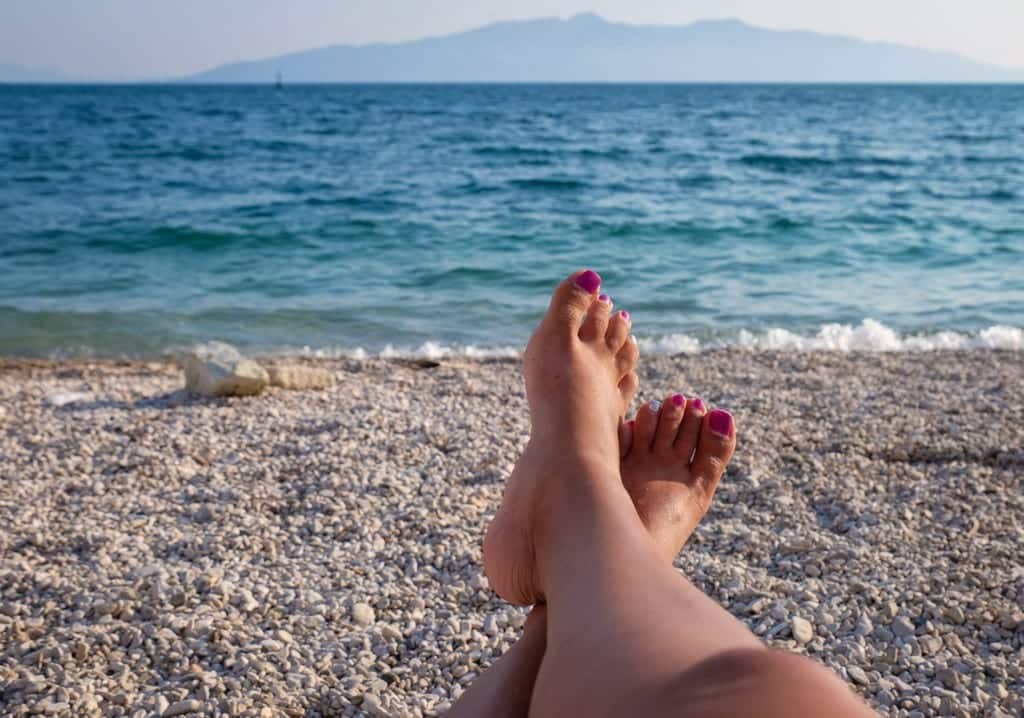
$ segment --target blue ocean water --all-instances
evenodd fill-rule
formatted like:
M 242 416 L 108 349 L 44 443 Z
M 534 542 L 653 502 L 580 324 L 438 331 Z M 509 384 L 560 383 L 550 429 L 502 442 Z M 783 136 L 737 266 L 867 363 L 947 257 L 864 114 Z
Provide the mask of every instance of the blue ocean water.
M 0 87 L 0 355 L 152 356 L 192 342 L 218 338 L 255 351 L 470 353 L 505 352 L 524 343 L 554 281 L 584 265 L 600 271 L 617 306 L 631 311 L 637 334 L 647 350 L 676 351 L 736 342 L 761 346 L 901 349 L 937 346 L 1024 346 L 1024 86 L 524 86 Z

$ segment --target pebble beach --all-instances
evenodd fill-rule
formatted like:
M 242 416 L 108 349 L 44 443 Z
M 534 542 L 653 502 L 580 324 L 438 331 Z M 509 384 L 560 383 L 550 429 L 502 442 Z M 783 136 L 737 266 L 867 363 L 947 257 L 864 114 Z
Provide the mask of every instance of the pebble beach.
M 306 391 L 272 390 L 255 398 L 205 399 L 184 393 L 182 371 L 170 362 L 44 361 L 0 359 L 0 716 L 442 716 L 461 692 L 516 640 L 526 616 L 491 593 L 481 566 L 481 538 L 529 429 L 525 397 L 516 360 L 299 360 L 331 371 L 333 387 Z M 641 358 L 641 401 L 679 391 L 735 413 L 740 445 L 710 512 L 676 561 L 677 568 L 774 647 L 806 654 L 832 669 L 883 716 L 1024 716 L 1024 365 L 1021 352 L 989 350 L 880 353 L 730 351 Z

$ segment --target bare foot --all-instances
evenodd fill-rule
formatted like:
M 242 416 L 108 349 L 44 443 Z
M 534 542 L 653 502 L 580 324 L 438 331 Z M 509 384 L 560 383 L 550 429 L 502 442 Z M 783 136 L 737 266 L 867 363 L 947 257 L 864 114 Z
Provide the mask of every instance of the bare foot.
M 599 293 L 601 278 L 588 269 L 571 275 L 556 288 L 547 311 L 524 351 L 523 368 L 531 420 L 531 432 L 528 445 L 508 480 L 501 505 L 484 539 L 484 565 L 490 584 L 501 597 L 513 603 L 526 605 L 543 600 L 543 590 L 537 575 L 534 537 L 535 525 L 545 508 L 544 494 L 552 482 L 596 475 L 618 477 L 617 432 L 624 412 L 637 388 L 635 367 L 639 351 L 631 338 L 628 312 L 611 313 L 611 301 Z M 600 467 L 600 472 L 580 471 L 581 467 Z
M 735 444 L 734 438 L 713 446 L 702 443 L 698 437 L 705 412 L 702 401 L 695 399 L 688 404 L 674 395 L 666 400 L 669 409 L 657 410 L 649 405 L 640 410 L 646 414 L 644 426 L 655 425 L 654 437 L 662 430 L 679 441 L 684 435 L 690 449 L 681 446 L 678 453 L 687 455 L 687 461 L 681 462 L 675 451 L 667 452 L 652 451 L 655 441 L 642 443 L 646 450 L 633 446 L 635 421 L 622 424 L 622 477 L 640 518 L 657 547 L 658 554 L 670 563 L 686 543 L 711 500 L 718 480 Z M 453 718 L 469 716 L 490 716 L 494 718 L 518 718 L 527 716 L 537 675 L 546 650 L 547 613 L 545 604 L 537 604 L 529 614 L 523 634 L 511 649 L 461 696 L 449 715 Z M 708 488 L 699 494 L 692 477 L 698 474 L 689 460 L 694 445 L 699 445 L 702 457 L 721 459 L 722 465 L 708 475 L 714 478 L 702 484 Z
M 637 412 L 636 420 L 624 423 L 620 430 L 621 471 L 623 482 L 644 524 L 665 560 L 671 563 L 709 508 L 718 484 L 735 449 L 735 423 L 731 414 L 718 408 L 708 413 L 701 399 L 686 399 L 682 394 L 673 394 L 664 400 L 647 403 Z

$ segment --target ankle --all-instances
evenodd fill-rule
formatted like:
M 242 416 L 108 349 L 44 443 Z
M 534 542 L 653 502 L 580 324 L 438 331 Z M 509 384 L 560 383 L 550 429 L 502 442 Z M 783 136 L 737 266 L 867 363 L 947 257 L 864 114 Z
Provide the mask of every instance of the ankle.
M 539 458 L 538 466 L 542 466 L 547 480 L 560 484 L 576 485 L 580 483 L 608 482 L 621 484 L 617 439 L 613 442 L 580 440 L 570 435 L 563 435 L 550 437 L 531 435 L 524 454 Z

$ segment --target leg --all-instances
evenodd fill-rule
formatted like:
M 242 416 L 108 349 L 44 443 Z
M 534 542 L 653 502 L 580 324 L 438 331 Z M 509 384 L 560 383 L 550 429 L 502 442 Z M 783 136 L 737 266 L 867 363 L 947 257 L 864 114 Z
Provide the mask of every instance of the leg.
M 632 497 L 639 517 L 667 563 L 671 563 L 705 514 L 729 457 L 728 453 L 712 456 L 705 454 L 707 450 L 731 451 L 731 445 L 705 446 L 694 457 L 704 406 L 698 398 L 687 403 L 682 395 L 676 394 L 666 398 L 660 412 L 653 404 L 642 407 L 637 421 L 622 424 L 620 431 L 621 470 L 624 484 Z M 454 718 L 471 718 L 477 716 L 520 718 L 528 714 L 530 698 L 546 645 L 546 606 L 540 605 L 533 609 L 519 641 L 462 695 L 449 714 Z M 624 398 L 631 400 L 636 388 L 635 352 L 624 365 L 631 373 L 619 383 L 626 391 Z M 697 473 L 692 467 L 712 464 L 711 471 Z
M 463 693 L 448 714 L 449 718 L 476 718 L 486 716 L 492 718 L 525 718 L 528 714 L 534 686 L 545 651 L 546 641 L 546 607 L 542 605 L 535 607 L 528 616 L 522 635 L 516 643 Z
M 485 564 L 493 587 L 508 600 L 528 603 L 544 597 L 548 604 L 548 646 L 530 705 L 537 715 L 614 715 L 623 714 L 675 715 L 679 700 L 698 693 L 692 679 L 728 655 L 743 656 L 765 650 L 742 625 L 664 563 L 637 514 L 620 477 L 615 442 L 619 412 L 615 358 L 618 348 L 603 339 L 584 338 L 578 331 L 597 289 L 593 273 L 578 273 L 560 286 L 523 359 L 532 426 L 529 446 L 509 480 L 503 502 L 485 540 Z M 832 715 L 870 715 L 835 679 L 819 673 L 813 683 L 819 703 Z M 735 431 L 728 414 L 712 412 L 703 416 L 699 440 L 733 445 Z M 773 695 L 757 694 L 748 709 L 768 714 Z M 721 703 L 711 698 L 710 709 Z

